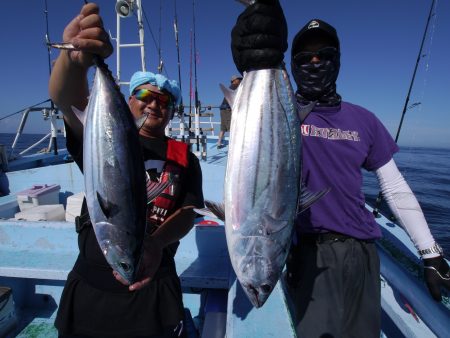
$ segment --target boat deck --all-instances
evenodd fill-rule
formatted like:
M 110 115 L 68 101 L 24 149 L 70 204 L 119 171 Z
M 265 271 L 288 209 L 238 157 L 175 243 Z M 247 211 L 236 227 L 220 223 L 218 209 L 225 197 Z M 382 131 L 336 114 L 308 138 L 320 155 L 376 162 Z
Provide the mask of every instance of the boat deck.
M 16 328 L 6 337 L 57 337 L 53 324 L 65 280 L 76 258 L 78 250 L 73 222 L 35 222 L 10 220 L 19 209 L 14 193 L 26 189 L 34 184 L 59 184 L 61 188 L 59 197 L 61 203 L 66 204 L 67 197 L 82 190 L 83 178 L 75 163 L 67 163 L 44 168 L 35 168 L 7 173 L 12 195 L 0 198 L 0 286 L 12 287 L 17 321 Z M 296 337 L 290 309 L 290 300 L 282 278 L 265 304 L 260 310 L 253 308 L 236 279 L 228 256 L 223 223 L 215 219 L 197 218 L 195 229 L 182 239 L 176 257 L 176 263 L 183 290 L 183 299 L 186 310 L 189 337 L 252 337 Z M 409 300 L 426 293 L 423 282 L 419 283 L 414 275 L 420 270 L 418 257 L 412 244 L 403 229 L 381 216 L 378 220 L 383 229 L 384 239 L 380 242 L 382 307 L 383 311 L 383 337 L 421 337 L 450 336 L 450 311 L 443 305 L 426 300 L 418 306 Z M 222 200 L 227 148 L 219 149 L 210 144 L 206 161 L 201 161 L 205 198 L 216 201 Z M 428 317 L 421 315 L 425 312 L 431 313 Z M 0 315 L 0 337 L 2 319 Z M 407 292 L 411 286 L 412 294 Z

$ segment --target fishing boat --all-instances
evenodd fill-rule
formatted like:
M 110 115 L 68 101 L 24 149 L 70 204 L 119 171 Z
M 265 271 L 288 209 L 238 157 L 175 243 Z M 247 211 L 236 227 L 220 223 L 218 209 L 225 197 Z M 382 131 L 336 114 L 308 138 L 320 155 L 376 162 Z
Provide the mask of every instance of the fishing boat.
M 51 106 L 37 108 L 48 109 L 52 122 L 51 132 L 45 139 L 52 138 L 47 152 L 29 155 L 22 153 L 17 156 L 1 147 L 1 174 L 8 189 L 8 195 L 0 197 L 0 337 L 57 337 L 54 321 L 65 280 L 76 259 L 78 251 L 74 219 L 80 212 L 84 186 L 83 176 L 65 149 L 57 149 L 55 140 L 58 132 L 57 122 L 60 118 L 56 108 Z M 225 239 L 224 223 L 217 219 L 199 215 L 193 230 L 182 239 L 175 259 L 182 286 L 186 317 L 185 326 L 189 337 L 296 337 L 292 314 L 292 305 L 283 275 L 263 308 L 256 309 L 249 302 L 232 269 Z M 383 239 L 377 242 L 381 263 L 382 337 L 450 337 L 450 301 L 446 296 L 441 304 L 434 302 L 429 295 L 423 280 L 420 258 L 404 229 L 379 213 L 376 220 L 382 228 Z M 222 201 L 228 147 L 216 149 L 217 138 L 214 134 L 215 125 L 211 118 L 215 109 L 201 108 L 198 103 L 188 114 L 179 114 L 166 131 L 168 135 L 191 144 L 193 152 L 199 157 L 203 175 L 203 188 L 206 200 Z M 116 7 L 118 11 L 117 23 L 123 16 L 129 1 L 118 1 Z M 137 20 L 143 20 L 139 13 L 140 1 L 136 0 Z M 139 49 L 143 43 L 143 32 L 140 32 L 140 40 L 136 45 Z M 119 37 L 116 48 L 117 52 L 122 48 Z M 20 137 L 21 124 L 14 142 Z M 185 118 L 192 118 L 191 124 L 186 123 Z M 120 52 L 118 54 L 118 68 L 120 68 Z

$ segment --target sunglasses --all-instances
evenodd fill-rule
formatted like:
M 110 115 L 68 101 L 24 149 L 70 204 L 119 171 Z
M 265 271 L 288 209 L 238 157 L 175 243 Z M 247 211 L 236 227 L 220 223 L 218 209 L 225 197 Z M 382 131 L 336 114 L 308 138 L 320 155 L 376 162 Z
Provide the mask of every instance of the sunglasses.
M 165 108 L 172 107 L 172 98 L 170 94 L 162 93 L 158 93 L 145 88 L 143 89 L 138 89 L 133 92 L 133 94 L 135 98 L 141 101 L 148 102 L 152 102 L 154 99 L 160 108 Z
M 309 63 L 314 56 L 316 56 L 322 61 L 334 61 L 338 54 L 337 48 L 333 47 L 325 47 L 313 52 L 301 52 L 297 53 L 294 57 L 294 62 L 297 64 L 305 64 Z

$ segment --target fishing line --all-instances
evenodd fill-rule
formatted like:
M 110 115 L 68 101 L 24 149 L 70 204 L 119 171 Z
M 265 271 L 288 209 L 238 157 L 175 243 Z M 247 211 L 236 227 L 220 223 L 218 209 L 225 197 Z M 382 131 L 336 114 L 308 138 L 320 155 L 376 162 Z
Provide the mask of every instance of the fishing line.
M 154 34 L 151 28 L 145 11 L 143 5 L 142 6 L 142 11 L 145 21 L 150 32 L 150 34 L 152 38 L 156 50 L 159 50 L 160 48 L 157 42 Z M 169 78 L 166 67 L 163 64 L 162 69 L 164 71 L 167 77 Z
M 434 35 L 436 26 L 437 18 L 437 12 L 438 2 L 436 1 L 434 12 L 432 16 L 432 23 L 428 41 L 429 41 L 426 48 L 428 50 L 420 56 L 425 62 L 423 80 L 420 93 L 418 96 L 418 100 L 408 106 L 407 110 L 409 111 L 412 109 L 417 107 L 416 115 L 421 116 L 424 108 L 423 102 L 428 83 L 428 72 L 430 68 L 430 64 L 432 49 Z M 422 123 L 416 119 L 413 119 L 413 124 L 411 130 L 417 130 L 424 127 Z M 410 136 L 409 144 L 414 144 L 418 136 L 418 132 L 413 132 Z M 410 159 L 414 155 L 409 151 L 409 156 L 406 158 Z M 406 177 L 407 171 L 407 167 L 403 172 Z M 412 146 L 409 147 L 411 150 Z
M 417 58 L 412 77 L 408 91 L 405 101 L 401 117 L 395 139 L 396 144 L 399 138 L 400 133 L 403 123 L 406 112 L 409 106 L 409 102 L 410 96 L 414 83 L 419 63 L 422 57 L 422 52 L 425 40 L 426 40 L 429 24 L 433 15 L 433 10 L 435 10 L 435 0 L 433 0 L 430 9 L 426 24 Z M 381 190 L 380 190 L 376 199 L 374 208 L 373 209 L 373 213 L 374 217 L 378 217 L 379 213 L 379 209 L 381 205 L 382 199 L 382 194 Z

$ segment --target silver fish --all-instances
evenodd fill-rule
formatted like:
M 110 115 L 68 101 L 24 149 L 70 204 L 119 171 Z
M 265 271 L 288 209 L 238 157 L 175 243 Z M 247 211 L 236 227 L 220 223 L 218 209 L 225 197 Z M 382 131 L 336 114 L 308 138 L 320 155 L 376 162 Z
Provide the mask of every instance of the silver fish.
M 87 206 L 97 241 L 107 261 L 114 270 L 130 283 L 135 282 L 146 226 L 146 211 L 147 199 L 145 170 L 136 124 L 128 105 L 115 82 L 108 68 L 101 60 L 96 58 L 97 67 L 93 85 L 85 112 L 80 112 L 73 107 L 74 112 L 83 123 L 84 127 L 83 152 L 83 168 L 85 184 Z M 156 197 L 168 184 L 149 183 L 150 199 Z
M 296 216 L 327 192 L 327 189 L 314 195 L 301 188 L 301 140 L 300 127 L 301 123 L 291 85 L 286 71 L 280 67 L 276 69 L 265 69 L 246 72 L 235 94 L 221 86 L 233 110 L 231 125 L 229 151 L 224 187 L 225 227 L 227 242 L 232 265 L 239 281 L 254 307 L 261 307 L 267 299 L 274 288 L 280 276 L 286 260 L 292 239 Z

